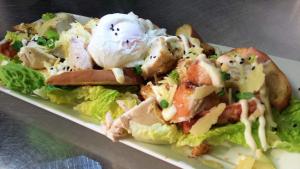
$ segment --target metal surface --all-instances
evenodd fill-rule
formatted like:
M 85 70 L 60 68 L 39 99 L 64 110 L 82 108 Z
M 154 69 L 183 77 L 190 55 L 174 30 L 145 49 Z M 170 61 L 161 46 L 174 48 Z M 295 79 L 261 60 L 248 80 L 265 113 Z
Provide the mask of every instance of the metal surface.
M 207 41 L 234 47 L 253 46 L 273 55 L 293 59 L 300 60 L 300 1 L 283 0 L 245 0 L 241 1 L 231 0 L 227 1 L 211 0 L 204 1 L 156 0 L 151 1 L 117 0 L 92 1 L 80 0 L 67 1 L 55 0 L 24 0 L 0 0 L 0 32 L 1 36 L 14 25 L 20 22 L 29 22 L 39 18 L 42 13 L 49 12 L 63 11 L 98 17 L 107 13 L 132 11 L 144 18 L 148 18 L 161 27 L 168 28 L 169 32 L 173 33 L 177 27 L 184 23 L 191 23 Z M 103 168 L 125 168 L 174 168 L 173 166 L 118 143 L 114 143 L 100 135 L 66 120 L 58 117 L 24 102 L 0 92 L 0 168 L 10 169 L 19 168 L 77 168 L 91 168 L 103 166 Z M 85 158 L 86 156 L 99 162 Z

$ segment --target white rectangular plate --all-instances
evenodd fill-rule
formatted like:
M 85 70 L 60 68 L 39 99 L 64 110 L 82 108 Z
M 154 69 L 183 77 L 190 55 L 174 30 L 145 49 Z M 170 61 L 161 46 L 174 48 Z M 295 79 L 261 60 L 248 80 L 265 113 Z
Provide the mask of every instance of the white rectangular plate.
M 181 168 L 195 168 L 208 169 L 210 168 L 202 164 L 203 161 L 211 160 L 216 161 L 223 165 L 224 168 L 233 168 L 239 154 L 250 154 L 246 149 L 239 147 L 227 148 L 217 148 L 209 155 L 205 155 L 196 159 L 187 157 L 187 155 L 177 148 L 172 146 L 162 145 L 155 145 L 143 143 L 137 141 L 130 138 L 119 141 L 126 145 L 174 165 Z M 67 119 L 92 130 L 96 132 L 104 135 L 105 131 L 103 126 L 93 124 L 82 120 L 77 117 L 78 113 L 76 112 L 70 107 L 59 105 L 54 104 L 46 100 L 36 97 L 24 95 L 7 89 L 0 86 L 0 91 L 6 93 L 29 103 L 36 106 L 46 110 L 63 118 Z M 276 57 L 271 56 L 272 58 L 281 69 L 288 77 L 293 87 L 293 91 L 295 96 L 299 97 L 300 95 L 297 89 L 300 85 L 299 70 L 300 62 L 282 58 Z M 300 159 L 300 154 L 295 153 L 291 153 L 285 152 L 281 150 L 272 150 L 269 155 L 273 160 L 278 169 L 284 169 L 298 169 L 297 163 Z M 232 48 L 218 45 L 213 45 L 217 48 L 222 51 L 227 51 Z M 86 21 L 83 17 L 78 19 L 83 19 L 82 22 Z

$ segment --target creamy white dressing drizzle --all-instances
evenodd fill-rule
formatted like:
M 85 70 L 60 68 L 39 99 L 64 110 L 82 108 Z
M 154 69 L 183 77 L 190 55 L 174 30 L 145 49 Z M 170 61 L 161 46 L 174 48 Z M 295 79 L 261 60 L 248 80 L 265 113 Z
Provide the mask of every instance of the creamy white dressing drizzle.
M 245 129 L 244 134 L 246 142 L 252 150 L 256 150 L 257 148 L 256 142 L 255 141 L 252 135 L 252 130 L 251 123 L 248 118 L 248 104 L 247 100 L 242 99 L 242 100 L 239 101 L 240 105 L 241 105 L 242 111 L 240 118 L 240 121 L 245 125 Z
M 201 54 L 198 56 L 200 60 L 200 65 L 206 70 L 210 77 L 212 81 L 213 85 L 213 86 L 217 87 L 221 87 L 220 88 L 224 86 L 221 76 L 220 71 L 205 58 L 207 57 L 203 54 Z
M 164 119 L 164 120 L 168 121 L 171 120 L 176 113 L 177 111 L 175 106 L 173 105 L 171 105 L 171 106 L 165 109 L 164 110 L 163 108 L 162 115 Z
M 268 147 L 268 145 L 266 139 L 266 134 L 265 129 L 266 125 L 266 121 L 264 116 L 265 108 L 257 98 L 254 98 L 255 101 L 257 106 L 257 110 L 262 113 L 261 114 L 259 117 L 259 123 L 258 134 L 262 149 L 264 150 L 262 151 L 266 151 Z
M 125 82 L 125 78 L 123 70 L 120 68 L 112 68 L 112 71 L 114 75 L 117 82 L 121 84 L 123 84 Z
M 189 50 L 189 44 L 188 40 L 185 35 L 182 34 L 178 36 L 181 38 L 181 39 L 183 43 L 185 53 L 187 54 Z

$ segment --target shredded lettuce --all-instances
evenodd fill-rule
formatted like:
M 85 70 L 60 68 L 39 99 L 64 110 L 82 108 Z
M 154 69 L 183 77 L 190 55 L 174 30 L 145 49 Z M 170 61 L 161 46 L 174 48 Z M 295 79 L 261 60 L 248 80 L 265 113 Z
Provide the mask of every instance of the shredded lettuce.
M 56 14 L 54 13 L 46 13 L 42 14 L 42 18 L 41 16 L 42 20 L 47 21 L 56 17 Z
M 158 144 L 172 144 L 176 142 L 181 134 L 177 129 L 175 125 L 171 125 L 156 123 L 150 126 L 145 125 L 137 123 L 132 121 L 131 123 L 130 121 L 130 130 L 132 134 L 133 137 L 137 140 L 149 143 Z
M 7 31 L 4 39 L 8 41 L 14 42 L 17 41 L 22 41 L 23 39 L 27 39 L 29 38 L 27 34 L 25 33 L 15 32 Z
M 7 61 L 7 64 L 0 66 L 0 80 L 3 85 L 12 90 L 20 92 L 26 94 L 32 94 L 34 90 L 35 90 L 44 86 L 44 78 L 42 74 L 32 69 L 26 67 L 20 64 L 15 63 L 13 62 Z
M 168 77 L 172 79 L 174 83 L 178 84 L 180 81 L 180 79 L 178 71 L 175 69 L 171 71 L 168 75 Z
M 7 61 L 7 57 L 4 55 L 0 53 L 0 66 L 3 61 Z
M 45 32 L 44 36 L 48 39 L 59 40 L 59 34 L 54 28 L 50 28 Z

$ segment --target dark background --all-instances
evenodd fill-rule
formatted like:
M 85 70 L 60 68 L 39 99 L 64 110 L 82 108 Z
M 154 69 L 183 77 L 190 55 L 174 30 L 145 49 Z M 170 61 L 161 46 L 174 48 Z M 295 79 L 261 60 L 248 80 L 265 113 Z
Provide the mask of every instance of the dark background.
M 100 17 L 108 13 L 113 13 L 118 12 L 125 13 L 133 11 L 141 17 L 150 19 L 159 26 L 167 28 L 170 33 L 174 33 L 175 29 L 182 24 L 187 23 L 191 23 L 208 42 L 216 43 L 234 47 L 249 46 L 254 46 L 268 53 L 282 57 L 286 57 L 299 60 L 300 46 L 300 0 L 187 0 L 97 0 L 0 0 L 0 31 L 2 34 L 13 25 L 22 22 L 30 22 L 39 18 L 42 13 L 49 12 L 57 12 L 62 11 L 96 17 Z
M 67 12 L 96 17 L 100 17 L 106 14 L 118 12 L 125 13 L 133 11 L 142 18 L 150 19 L 159 26 L 167 28 L 170 34 L 174 33 L 177 27 L 185 23 L 191 23 L 204 39 L 213 43 L 235 47 L 243 47 L 254 46 L 270 54 L 300 61 L 300 0 L 196 0 L 114 0 L 0 0 L 0 37 L 4 36 L 6 30 L 10 30 L 12 26 L 21 22 L 31 22 L 37 19 L 45 12 Z M 174 168 L 174 167 L 138 151 L 127 147 L 119 143 L 114 143 L 100 135 L 76 124 L 0 92 L 0 168 L 10 169 L 21 168 L 87 168 L 99 168 L 100 164 L 106 169 L 111 168 L 123 169 L 132 168 Z

